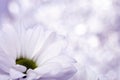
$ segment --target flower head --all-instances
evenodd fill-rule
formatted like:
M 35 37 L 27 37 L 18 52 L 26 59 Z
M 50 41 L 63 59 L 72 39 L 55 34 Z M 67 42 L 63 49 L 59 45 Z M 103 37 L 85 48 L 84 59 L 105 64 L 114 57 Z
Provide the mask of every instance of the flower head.
M 39 25 L 34 25 L 34 27 L 27 27 L 27 28 L 22 26 L 20 27 L 12 27 L 14 26 L 10 24 L 6 24 L 1 28 L 0 33 L 0 74 L 0 79 L 5 80 L 11 79 L 14 80 L 67 80 L 73 76 L 76 71 L 75 67 L 74 66 L 75 61 L 71 58 L 66 55 L 65 55 L 64 51 L 66 43 L 63 36 L 58 36 L 56 33 L 46 29 L 43 26 Z

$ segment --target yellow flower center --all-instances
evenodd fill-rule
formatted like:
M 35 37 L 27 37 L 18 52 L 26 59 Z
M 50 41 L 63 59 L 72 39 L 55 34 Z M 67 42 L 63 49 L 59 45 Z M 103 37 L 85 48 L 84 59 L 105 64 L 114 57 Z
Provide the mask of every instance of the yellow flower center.
M 35 69 L 37 66 L 36 62 L 32 60 L 27 58 L 21 58 L 23 57 L 16 59 L 16 64 L 18 64 L 26 67 L 27 68 L 26 72 L 28 69 Z M 24 73 L 26 73 L 25 71 Z

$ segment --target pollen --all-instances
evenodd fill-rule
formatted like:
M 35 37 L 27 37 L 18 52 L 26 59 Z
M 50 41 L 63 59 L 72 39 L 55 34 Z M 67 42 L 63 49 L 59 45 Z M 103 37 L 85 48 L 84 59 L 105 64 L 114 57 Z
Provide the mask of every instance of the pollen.
M 31 59 L 25 58 L 20 58 L 16 59 L 16 64 L 18 64 L 26 67 L 28 69 L 26 71 L 29 69 L 33 69 L 37 68 L 37 65 L 35 61 Z M 27 72 L 25 72 L 25 73 L 26 73 Z

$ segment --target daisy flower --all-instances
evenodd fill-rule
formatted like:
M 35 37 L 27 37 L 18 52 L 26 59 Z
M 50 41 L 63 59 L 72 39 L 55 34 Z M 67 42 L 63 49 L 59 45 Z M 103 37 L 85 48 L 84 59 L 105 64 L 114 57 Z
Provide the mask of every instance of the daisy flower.
M 2 26 L 0 30 L 0 79 L 3 80 L 68 80 L 76 73 L 76 69 L 74 65 L 74 64 L 76 61 L 67 55 L 66 56 L 65 51 L 66 45 L 65 38 L 61 36 L 56 34 L 56 33 L 46 29 L 46 28 L 41 25 L 38 24 L 30 26 L 31 27 L 26 27 L 22 25 L 16 27 L 12 27 L 16 25 L 14 25 L 9 23 L 4 23 L 6 24 L 2 24 Z

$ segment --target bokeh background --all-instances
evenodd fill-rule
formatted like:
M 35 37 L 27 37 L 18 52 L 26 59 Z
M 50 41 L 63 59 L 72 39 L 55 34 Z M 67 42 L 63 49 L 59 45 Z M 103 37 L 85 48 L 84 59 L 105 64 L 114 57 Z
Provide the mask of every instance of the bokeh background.
M 32 26 L 36 24 L 41 24 L 48 29 L 55 31 L 58 34 L 64 36 L 68 42 L 66 49 L 66 51 L 68 55 L 73 57 L 79 63 L 78 70 L 79 70 L 78 74 L 73 77 L 76 80 L 120 80 L 120 1 L 118 0 L 0 0 L 0 26 L 11 23 L 15 24 L 16 23 L 22 24 L 27 27 Z

